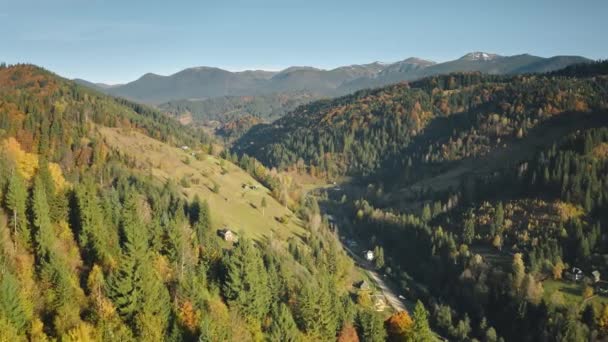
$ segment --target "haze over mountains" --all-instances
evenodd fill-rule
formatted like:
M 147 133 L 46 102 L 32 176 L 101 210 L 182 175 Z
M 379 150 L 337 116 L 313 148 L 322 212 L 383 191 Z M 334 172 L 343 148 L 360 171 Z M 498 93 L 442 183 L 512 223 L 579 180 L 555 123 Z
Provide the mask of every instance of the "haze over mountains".
M 325 70 L 306 66 L 291 67 L 279 72 L 256 70 L 234 72 L 212 67 L 201 67 L 189 68 L 168 76 L 164 76 L 151 73 L 146 74 L 134 81 L 121 85 L 96 84 L 82 80 L 74 80 L 82 84 L 112 95 L 123 97 L 139 102 L 156 105 L 173 100 L 184 99 L 198 100 L 226 96 L 252 96 L 276 93 L 305 91 L 329 97 L 342 95 L 362 89 L 418 79 L 423 77 L 461 71 L 478 71 L 491 74 L 510 74 L 544 72 L 556 70 L 572 64 L 589 62 L 589 59 L 578 56 L 558 56 L 546 58 L 526 54 L 510 56 L 503 56 L 482 52 L 472 52 L 456 60 L 440 63 L 417 58 L 409 58 L 395 63 L 387 64 L 376 62 L 368 64 L 344 66 L 329 70 Z

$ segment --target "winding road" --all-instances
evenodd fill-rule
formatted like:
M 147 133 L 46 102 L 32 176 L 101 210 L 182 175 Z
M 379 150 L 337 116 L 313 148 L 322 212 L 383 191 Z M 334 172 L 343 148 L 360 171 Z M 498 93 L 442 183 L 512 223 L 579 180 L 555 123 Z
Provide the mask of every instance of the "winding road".
M 343 247 L 353 259 L 357 264 L 360 268 L 364 269 L 373 280 L 381 291 L 383 295 L 386 299 L 391 307 L 396 311 L 408 311 L 407 306 L 405 301 L 401 300 L 395 292 L 386 282 L 378 272 L 373 269 L 371 265 L 360 257 L 349 248 L 343 244 Z

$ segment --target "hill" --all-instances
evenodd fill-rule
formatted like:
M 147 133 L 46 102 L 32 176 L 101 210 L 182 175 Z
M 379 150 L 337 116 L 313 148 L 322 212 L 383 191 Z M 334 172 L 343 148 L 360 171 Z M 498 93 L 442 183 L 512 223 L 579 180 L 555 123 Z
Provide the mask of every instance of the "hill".
M 437 76 L 410 83 L 363 91 L 338 99 L 319 101 L 302 107 L 269 125 L 256 126 L 236 143 L 235 151 L 252 155 L 267 164 L 284 168 L 295 164 L 300 158 L 320 172 L 332 175 L 370 175 L 381 168 L 392 167 L 398 169 L 410 164 L 455 161 L 470 157 L 480 157 L 503 144 L 525 136 L 528 131 L 554 117 L 574 111 L 592 111 L 605 107 L 605 78 L 566 78 L 555 76 L 486 76 L 479 73 L 458 73 L 445 76 Z
M 0 339 L 13 341 L 80 340 L 160 341 L 165 340 L 332 340 L 344 330 L 354 330 L 355 321 L 366 317 L 380 327 L 383 318 L 368 305 L 355 303 L 352 282 L 361 279 L 322 218 L 315 198 L 293 197 L 297 189 L 288 176 L 268 170 L 255 162 L 249 163 L 256 178 L 273 186 L 272 191 L 229 161 L 218 156 L 220 147 L 204 134 L 150 108 L 104 95 L 32 65 L 1 66 L 0 71 L 0 302 Z M 219 236 L 218 228 L 234 229 L 238 240 L 226 241 Z
M 387 278 L 395 282 L 407 298 L 420 299 L 429 305 L 434 328 L 449 339 L 459 340 L 501 337 L 507 340 L 538 340 L 560 336 L 582 341 L 606 334 L 596 317 L 604 317 L 608 303 L 604 282 L 596 276 L 608 272 L 607 211 L 608 91 L 607 62 L 571 66 L 545 75 L 485 75 L 478 73 L 459 73 L 429 77 L 414 82 L 358 92 L 348 96 L 304 105 L 271 124 L 255 126 L 234 145 L 234 151 L 254 156 L 270 166 L 305 172 L 337 181 L 337 185 L 320 194 L 322 209 L 334 217 L 346 244 L 381 255 Z M 490 62 L 503 57 L 475 54 L 469 57 Z
M 173 117 L 190 116 L 193 124 L 209 124 L 210 122 L 217 121 L 223 124 L 247 116 L 252 116 L 264 121 L 269 122 L 274 120 L 293 110 L 298 106 L 320 98 L 319 94 L 303 91 L 301 92 L 285 92 L 254 96 L 239 96 L 217 97 L 204 100 L 193 100 L 195 99 L 169 101 L 158 106 L 159 110 Z

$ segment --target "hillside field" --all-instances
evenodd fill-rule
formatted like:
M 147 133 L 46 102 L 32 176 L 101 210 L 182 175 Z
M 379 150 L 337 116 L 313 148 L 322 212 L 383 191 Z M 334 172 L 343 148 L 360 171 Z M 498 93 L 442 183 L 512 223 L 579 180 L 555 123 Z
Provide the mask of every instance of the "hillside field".
M 270 191 L 237 166 L 227 161 L 223 161 L 211 155 L 205 155 L 199 160 L 191 155 L 192 151 L 170 146 L 138 132 L 105 127 L 98 127 L 99 132 L 110 147 L 117 150 L 131 158 L 139 164 L 138 168 L 151 175 L 160 182 L 164 183 L 167 179 L 171 179 L 181 188 L 182 194 L 191 200 L 196 195 L 207 201 L 213 214 L 212 221 L 215 230 L 227 227 L 236 232 L 245 232 L 248 236 L 258 239 L 264 236 L 276 236 L 277 240 L 284 241 L 291 235 L 302 235 L 305 231 L 300 220 L 271 196 Z M 291 217 L 287 224 L 280 223 L 276 219 L 287 215 Z M 263 211 L 260 204 L 265 196 L 267 206 Z M 213 192 L 214 182 L 219 185 L 219 193 Z M 251 185 L 258 189 L 250 189 Z

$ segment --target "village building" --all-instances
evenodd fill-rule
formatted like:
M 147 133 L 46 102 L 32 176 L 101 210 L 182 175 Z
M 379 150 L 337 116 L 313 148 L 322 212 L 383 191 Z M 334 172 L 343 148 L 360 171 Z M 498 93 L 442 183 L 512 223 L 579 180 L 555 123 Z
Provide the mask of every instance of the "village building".
M 593 280 L 594 283 L 600 282 L 600 272 L 596 270 L 592 272 Z
M 580 281 L 583 279 L 584 275 L 581 269 L 577 268 L 578 267 L 573 267 L 572 269 L 565 274 L 566 278 L 572 281 Z
M 234 232 L 229 229 L 225 228 L 227 229 L 222 229 L 218 231 L 218 235 L 224 239 L 226 241 L 230 242 L 234 242 L 238 241 L 238 238 Z
M 371 288 L 368 282 L 364 280 L 363 280 L 357 284 L 356 287 L 361 291 L 367 291 L 371 290 Z

